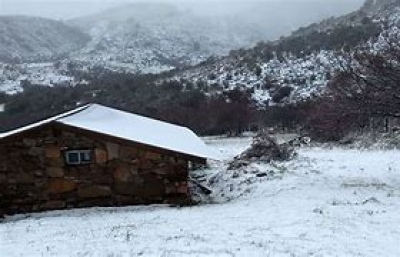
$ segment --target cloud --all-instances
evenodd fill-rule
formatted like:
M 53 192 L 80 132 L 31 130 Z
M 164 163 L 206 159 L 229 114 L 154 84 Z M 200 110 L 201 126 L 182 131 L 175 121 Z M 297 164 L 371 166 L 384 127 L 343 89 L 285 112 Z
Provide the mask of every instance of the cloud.
M 267 10 L 278 10 L 287 9 L 289 13 L 299 7 L 303 10 L 308 8 L 309 11 L 321 12 L 322 15 L 326 16 L 339 15 L 356 9 L 362 4 L 364 0 L 0 0 L 0 15 L 20 14 L 24 15 L 39 16 L 60 19 L 67 19 L 91 14 L 102 11 L 108 8 L 125 3 L 144 2 L 163 2 L 175 4 L 179 6 L 183 6 L 194 9 L 198 8 L 204 11 L 211 12 L 223 11 L 227 12 L 236 10 L 257 3 L 263 6 Z

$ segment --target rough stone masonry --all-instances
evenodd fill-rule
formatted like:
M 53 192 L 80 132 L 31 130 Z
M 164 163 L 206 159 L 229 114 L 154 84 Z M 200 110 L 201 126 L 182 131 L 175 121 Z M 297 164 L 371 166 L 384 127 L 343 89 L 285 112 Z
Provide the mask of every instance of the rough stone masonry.
M 181 156 L 159 150 L 126 144 L 92 134 L 86 136 L 76 131 L 48 126 L 7 140 L 0 140 L 0 214 L 12 214 L 81 207 L 102 206 L 118 206 L 157 203 L 167 203 L 182 204 L 190 202 L 190 197 L 188 193 L 188 160 Z M 71 149 L 90 149 L 93 157 L 91 163 L 84 165 L 70 166 L 65 163 L 64 151 Z

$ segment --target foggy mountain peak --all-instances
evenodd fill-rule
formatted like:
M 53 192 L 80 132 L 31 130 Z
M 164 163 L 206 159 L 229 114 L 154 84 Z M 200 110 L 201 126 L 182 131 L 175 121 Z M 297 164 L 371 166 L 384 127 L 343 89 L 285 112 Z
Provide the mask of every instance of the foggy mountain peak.
M 51 59 L 57 56 L 63 55 L 83 47 L 89 41 L 89 37 L 82 32 L 57 21 L 39 17 L 32 17 L 17 15 L 12 16 L 0 16 L 0 61 L 7 61 L 18 62 L 22 60 L 30 60 Z
M 40 32 L 34 37 L 23 37 L 21 41 L 16 35 L 26 35 L 19 32 L 4 34 L 7 39 L 22 42 L 28 52 L 38 52 L 42 61 L 57 61 L 57 68 L 50 63 L 44 68 L 40 64 L 32 70 L 33 77 L 43 85 L 51 81 L 70 80 L 65 70 L 58 70 L 62 67 L 74 67 L 87 71 L 102 69 L 120 72 L 139 73 L 157 73 L 167 70 L 198 64 L 212 56 L 220 57 L 228 54 L 232 50 L 252 47 L 261 41 L 275 40 L 284 35 L 288 35 L 300 26 L 316 22 L 324 18 L 350 12 L 363 4 L 362 0 L 347 1 L 341 0 L 323 2 L 314 0 L 224 1 L 69 1 L 50 1 L 45 0 L 28 2 L 3 0 L 1 12 L 11 12 L 10 7 L 16 7 L 14 13 L 22 13 L 28 10 L 33 15 L 35 8 L 41 8 L 40 15 L 46 16 L 48 10 L 56 10 L 56 14 L 63 9 L 62 19 L 69 29 L 71 27 L 85 38 L 92 38 L 85 44 L 81 43 L 60 55 L 58 51 L 48 51 L 47 47 L 48 37 L 62 38 L 63 30 L 47 30 L 51 33 Z M 11 44 L 12 48 L 0 45 L 0 52 L 13 53 L 22 53 L 24 48 L 17 49 L 18 44 Z M 20 88 L 20 80 L 26 80 L 28 76 L 7 75 L 6 81 L 14 81 L 7 78 L 19 77 L 15 82 L 10 82 L 10 88 Z M 31 31 L 35 23 L 24 25 L 24 30 Z M 25 59 L 19 56 L 19 62 L 32 62 L 31 58 Z M 44 78 L 37 80 L 35 73 L 43 73 Z M 80 17 L 70 19 L 72 13 Z M 79 10 L 83 12 L 74 13 L 70 10 Z M 53 75 L 49 81 L 47 73 Z M 88 6 L 97 6 L 94 10 Z M 15 66 L 15 71 L 20 68 Z M 54 73 L 60 73 L 54 77 Z
M 365 0 L 326 0 L 322 1 L 318 0 L 259 0 L 204 0 L 200 1 L 190 0 L 104 0 L 59 0 L 55 1 L 49 0 L 2 0 L 0 3 L 0 15 L 11 14 L 22 14 L 32 16 L 39 16 L 65 20 L 73 18 L 82 17 L 101 12 L 114 7 L 129 4 L 154 4 L 153 9 L 162 4 L 171 4 L 187 10 L 190 9 L 205 15 L 222 15 L 230 13 L 240 13 L 245 14 L 247 9 L 256 9 L 262 7 L 263 11 L 267 11 L 266 15 L 274 15 L 274 10 L 281 14 L 286 10 L 290 13 L 294 14 L 293 10 L 298 11 L 298 15 L 304 10 L 312 11 L 320 14 L 324 16 L 337 16 L 358 9 Z M 288 16 L 282 16 L 286 18 L 291 18 Z

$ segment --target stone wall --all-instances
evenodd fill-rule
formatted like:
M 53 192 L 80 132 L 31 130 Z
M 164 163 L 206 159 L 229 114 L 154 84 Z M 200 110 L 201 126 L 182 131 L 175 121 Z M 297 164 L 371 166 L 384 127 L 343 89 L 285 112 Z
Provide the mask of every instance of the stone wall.
M 73 132 L 67 129 L 49 127 L 38 132 L 5 141 L 0 141 L 0 214 L 10 214 L 32 212 L 57 209 L 66 209 L 78 207 L 103 206 L 118 206 L 157 203 L 169 203 L 184 204 L 190 201 L 187 182 L 188 176 L 188 161 L 176 156 L 142 148 L 101 139 L 97 136 L 89 135 L 84 136 L 78 132 Z M 93 162 L 87 165 L 69 166 L 65 164 L 63 150 L 84 149 L 92 149 Z

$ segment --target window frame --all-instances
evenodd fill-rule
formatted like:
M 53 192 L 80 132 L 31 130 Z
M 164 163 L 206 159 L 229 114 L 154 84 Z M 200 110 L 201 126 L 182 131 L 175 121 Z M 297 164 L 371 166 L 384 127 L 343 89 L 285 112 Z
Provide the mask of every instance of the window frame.
M 65 150 L 63 154 L 64 158 L 65 164 L 69 166 L 76 166 L 89 165 L 93 163 L 93 151 L 89 149 L 68 149 L 70 150 Z M 71 161 L 70 154 L 76 154 L 77 160 L 78 161 Z M 83 154 L 85 157 L 89 157 L 89 160 L 82 158 Z

